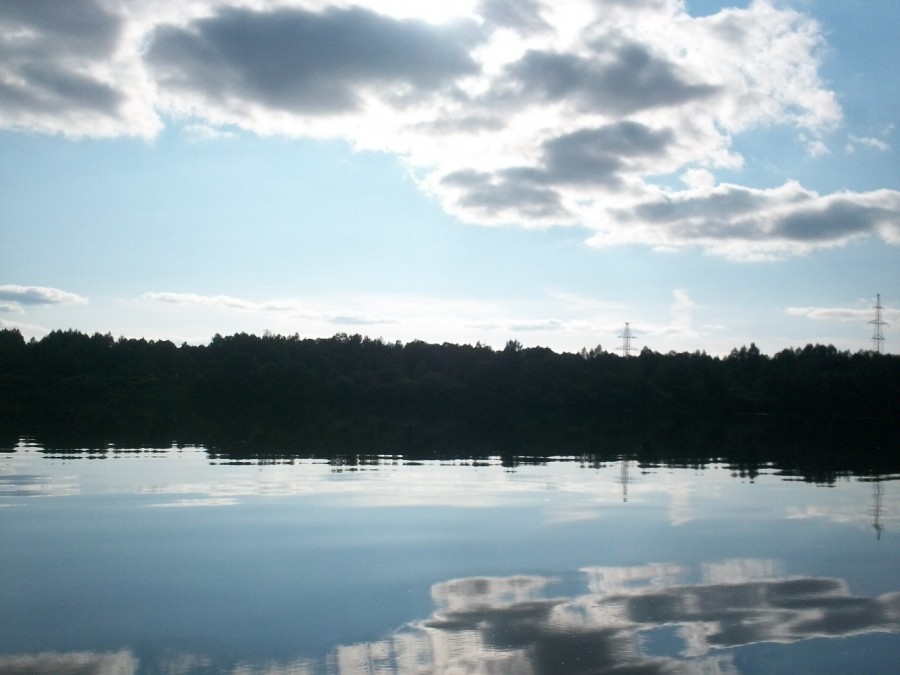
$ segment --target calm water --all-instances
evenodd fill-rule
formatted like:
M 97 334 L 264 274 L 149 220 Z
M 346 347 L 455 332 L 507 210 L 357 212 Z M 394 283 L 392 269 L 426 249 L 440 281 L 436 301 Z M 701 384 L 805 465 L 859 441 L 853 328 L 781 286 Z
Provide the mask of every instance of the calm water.
M 0 459 L 0 673 L 555 673 L 600 672 L 683 673 L 900 673 L 900 481 L 844 479 L 831 486 L 809 484 L 765 471 L 751 479 L 715 463 L 703 469 L 648 467 L 631 460 L 592 465 L 562 458 L 540 465 L 502 466 L 499 460 L 413 463 L 385 457 L 355 467 L 321 460 L 228 463 L 199 448 L 59 454 L 23 444 Z

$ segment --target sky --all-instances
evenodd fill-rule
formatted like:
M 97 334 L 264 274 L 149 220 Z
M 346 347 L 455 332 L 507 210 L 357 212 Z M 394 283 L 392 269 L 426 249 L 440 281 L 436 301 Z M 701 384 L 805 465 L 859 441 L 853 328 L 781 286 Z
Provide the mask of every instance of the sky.
M 765 354 L 818 342 L 854 352 L 873 348 L 876 297 L 881 297 L 884 351 L 900 354 L 900 78 L 897 65 L 900 2 L 814 0 L 458 0 L 452 4 L 411 0 L 1 0 L 0 13 L 0 325 L 37 339 L 58 328 L 202 344 L 218 333 L 273 333 L 315 338 L 356 333 L 388 341 L 540 346 L 558 351 L 617 350 L 627 321 L 637 349 L 723 353 L 754 342 Z

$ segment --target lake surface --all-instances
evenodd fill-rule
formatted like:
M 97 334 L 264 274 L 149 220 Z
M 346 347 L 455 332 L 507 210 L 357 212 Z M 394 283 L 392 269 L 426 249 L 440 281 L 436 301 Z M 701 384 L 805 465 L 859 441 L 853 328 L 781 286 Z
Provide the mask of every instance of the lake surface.
M 829 485 L 812 484 L 767 468 L 747 476 L 721 462 L 686 468 L 643 464 L 634 459 L 595 461 L 561 457 L 535 464 L 480 460 L 407 461 L 402 458 L 233 460 L 196 447 L 63 453 L 22 442 L 0 459 L 0 673 L 516 673 L 640 672 L 645 673 L 897 673 L 900 669 L 900 485 L 897 476 L 839 479 Z

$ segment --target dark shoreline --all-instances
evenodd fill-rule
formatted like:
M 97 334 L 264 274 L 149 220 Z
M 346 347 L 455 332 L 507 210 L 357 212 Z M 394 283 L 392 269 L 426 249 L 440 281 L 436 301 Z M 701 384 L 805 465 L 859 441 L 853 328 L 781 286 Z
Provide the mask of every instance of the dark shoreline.
M 209 345 L 191 346 L 57 330 L 39 341 L 25 342 L 17 331 L 0 332 L 0 447 L 13 448 L 21 437 L 32 437 L 43 447 L 65 450 L 201 445 L 216 453 L 239 457 L 403 455 L 410 459 L 502 456 L 512 464 L 559 455 L 701 463 L 720 458 L 753 468 L 773 463 L 806 476 L 837 474 L 880 475 L 900 472 L 900 357 L 869 352 L 850 353 L 817 344 L 764 356 L 752 344 L 719 359 L 700 352 L 660 354 L 645 348 L 638 357 L 626 358 L 597 349 L 572 355 L 510 342 L 503 351 L 480 346 L 412 342 L 404 345 L 348 335 L 316 340 L 270 335 L 216 336 Z

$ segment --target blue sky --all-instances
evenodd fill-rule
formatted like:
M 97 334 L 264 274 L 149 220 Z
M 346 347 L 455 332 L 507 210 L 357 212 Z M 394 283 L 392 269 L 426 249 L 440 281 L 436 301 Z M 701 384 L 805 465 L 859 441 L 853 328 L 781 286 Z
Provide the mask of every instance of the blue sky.
M 612 351 L 627 320 L 640 347 L 721 354 L 754 341 L 765 353 L 820 342 L 855 351 L 871 347 L 876 292 L 885 308 L 885 351 L 900 353 L 900 172 L 897 153 L 900 85 L 896 67 L 900 5 L 892 0 L 852 3 L 805 0 L 736 3 L 666 0 L 485 0 L 459 3 L 208 0 L 71 0 L 67 3 L 7 0 L 0 10 L 0 324 L 34 338 L 64 328 L 195 343 L 237 331 L 323 337 L 342 332 L 406 341 L 541 345 L 565 352 L 598 345 Z

